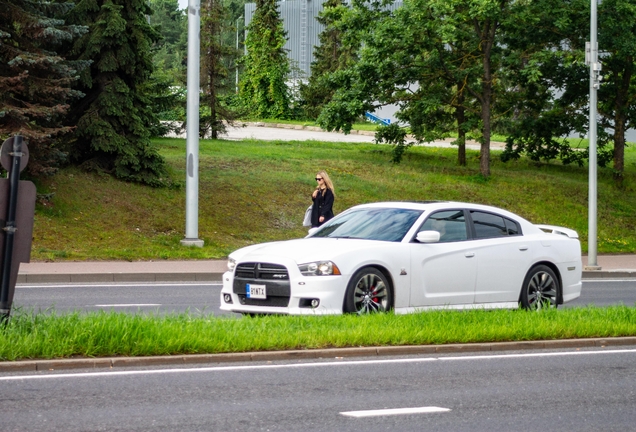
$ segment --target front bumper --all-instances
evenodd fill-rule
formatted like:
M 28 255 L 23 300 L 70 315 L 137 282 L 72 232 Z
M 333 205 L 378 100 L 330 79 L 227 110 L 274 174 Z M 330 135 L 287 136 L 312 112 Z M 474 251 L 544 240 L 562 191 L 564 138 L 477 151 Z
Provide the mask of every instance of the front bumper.
M 263 305 L 258 305 L 258 300 L 252 299 L 249 304 L 244 304 L 244 296 L 236 292 L 233 272 L 229 271 L 223 274 L 223 287 L 220 294 L 220 309 L 238 313 L 261 314 L 319 315 L 328 314 L 342 314 L 347 277 L 343 275 L 331 276 L 303 276 L 295 269 L 288 267 L 289 275 L 289 300 L 286 306 L 272 306 L 263 301 Z M 318 300 L 318 307 L 311 307 L 311 300 Z M 231 304 L 225 301 L 226 294 L 230 296 Z M 258 281 L 267 286 L 267 281 Z

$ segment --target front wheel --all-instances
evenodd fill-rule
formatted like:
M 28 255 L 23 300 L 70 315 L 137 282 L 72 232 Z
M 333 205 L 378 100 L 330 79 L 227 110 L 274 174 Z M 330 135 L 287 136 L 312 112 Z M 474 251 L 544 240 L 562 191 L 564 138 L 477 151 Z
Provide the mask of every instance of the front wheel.
M 543 308 L 556 308 L 558 302 L 559 282 L 553 270 L 545 265 L 537 265 L 529 271 L 523 283 L 520 299 L 521 305 L 524 309 L 535 310 L 539 310 Z
M 364 314 L 374 312 L 385 312 L 391 309 L 392 303 L 392 296 L 390 287 L 388 281 L 382 272 L 372 267 L 366 267 L 359 270 L 354 274 L 349 283 L 345 295 L 344 308 L 344 312 L 351 313 Z

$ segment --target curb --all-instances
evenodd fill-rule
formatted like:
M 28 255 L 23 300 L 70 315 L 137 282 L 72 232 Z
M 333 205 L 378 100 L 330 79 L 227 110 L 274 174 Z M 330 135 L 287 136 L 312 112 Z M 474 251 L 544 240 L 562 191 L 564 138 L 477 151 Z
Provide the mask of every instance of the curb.
M 604 271 L 594 270 L 585 271 L 585 269 L 582 273 L 582 279 L 596 279 L 619 278 L 619 279 L 626 278 L 636 278 L 636 270 L 608 270 Z
M 393 356 L 402 355 L 516 351 L 517 350 L 556 349 L 627 346 L 636 345 L 636 337 L 618 337 L 614 338 L 600 338 L 530 341 L 503 342 L 435 345 L 364 347 L 297 350 L 236 353 L 135 357 L 116 357 L 69 359 L 33 360 L 6 362 L 0 362 L 0 372 L 30 372 L 77 369 L 84 368 L 89 369 L 127 367 L 158 366 L 176 366 L 180 365 L 262 361 L 271 361 L 352 357 Z

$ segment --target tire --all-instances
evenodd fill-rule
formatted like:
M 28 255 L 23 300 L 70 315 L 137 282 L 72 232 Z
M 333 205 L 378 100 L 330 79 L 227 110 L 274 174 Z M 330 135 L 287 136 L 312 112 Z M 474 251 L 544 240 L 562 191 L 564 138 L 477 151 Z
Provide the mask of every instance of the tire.
M 392 307 L 392 296 L 390 284 L 385 276 L 378 269 L 371 267 L 366 267 L 357 271 L 350 280 L 345 294 L 344 305 L 344 312 L 362 314 L 377 312 L 384 312 L 389 311 Z
M 545 265 L 537 265 L 529 271 L 524 280 L 520 297 L 521 307 L 530 310 L 539 310 L 545 308 L 557 308 L 560 290 L 559 280 L 552 269 Z

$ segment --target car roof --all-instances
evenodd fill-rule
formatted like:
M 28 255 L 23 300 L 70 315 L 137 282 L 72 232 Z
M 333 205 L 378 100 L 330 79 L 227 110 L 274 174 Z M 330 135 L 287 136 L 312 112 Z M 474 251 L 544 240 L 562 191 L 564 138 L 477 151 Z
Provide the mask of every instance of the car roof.
M 494 212 L 504 216 L 511 217 L 519 221 L 522 220 L 531 223 L 518 215 L 504 209 L 487 205 L 473 203 L 450 201 L 423 201 L 419 202 L 413 201 L 393 201 L 391 202 L 379 202 L 362 204 L 352 207 L 352 209 L 365 208 L 394 208 L 418 210 L 422 211 L 429 212 L 441 209 L 458 208 L 480 210 L 488 212 Z
M 452 201 L 391 201 L 389 202 L 378 202 L 361 204 L 354 207 L 355 208 L 398 208 L 420 210 L 432 210 L 440 208 L 447 208 L 451 207 L 464 208 L 489 208 L 494 210 L 501 211 L 502 209 L 490 206 L 478 204 Z

